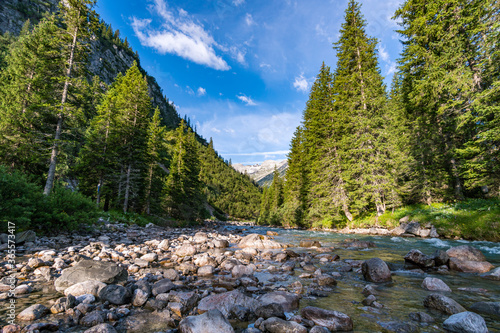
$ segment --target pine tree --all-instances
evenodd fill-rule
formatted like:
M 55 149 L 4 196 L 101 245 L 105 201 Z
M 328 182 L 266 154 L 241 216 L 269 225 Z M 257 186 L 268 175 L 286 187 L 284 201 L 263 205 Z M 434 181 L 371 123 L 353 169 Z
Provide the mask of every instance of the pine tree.
M 170 166 L 170 172 L 165 183 L 165 208 L 168 214 L 173 217 L 184 220 L 195 220 L 199 218 L 203 202 L 201 183 L 199 178 L 200 170 L 200 163 L 198 155 L 198 147 L 199 143 L 197 142 L 194 134 L 184 121 L 182 121 L 176 131 L 176 142 Z
M 76 76 L 75 71 L 83 70 L 84 65 L 77 62 L 85 56 L 85 52 L 88 52 L 87 48 L 95 21 L 96 14 L 91 10 L 97 0 L 66 0 L 60 4 L 61 16 L 65 29 L 61 29 L 62 55 L 65 60 L 65 68 L 64 83 L 61 94 L 60 105 L 60 109 L 57 118 L 55 133 L 54 133 L 47 179 L 44 190 L 44 194 L 49 195 L 54 185 L 60 142 L 62 138 L 64 119 L 70 115 L 69 108 L 67 104 L 70 85 Z

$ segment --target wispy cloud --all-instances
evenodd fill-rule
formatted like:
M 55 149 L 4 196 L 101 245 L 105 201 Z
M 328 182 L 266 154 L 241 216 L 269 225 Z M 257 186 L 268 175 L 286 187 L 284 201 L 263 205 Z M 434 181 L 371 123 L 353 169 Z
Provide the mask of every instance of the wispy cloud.
M 151 28 L 152 19 L 139 19 L 133 16 L 131 25 L 136 35 L 143 46 L 151 47 L 162 54 L 174 54 L 201 65 L 204 65 L 217 70 L 227 70 L 231 69 L 224 59 L 217 55 L 214 48 L 218 46 L 211 34 L 205 30 L 201 24 L 194 21 L 185 10 L 180 9 L 177 15 L 171 10 L 167 6 L 164 0 L 156 0 L 150 11 L 159 14 L 164 21 L 160 29 Z
M 379 54 L 381 59 L 386 62 L 390 60 L 390 56 L 388 52 L 386 51 L 385 47 L 380 44 L 379 44 L 378 48 Z
M 278 150 L 280 151 L 266 152 L 260 152 L 242 153 L 226 153 L 226 155 L 235 156 L 262 156 L 275 155 L 279 155 L 288 154 L 289 152 L 289 150 Z
M 239 6 L 243 4 L 245 1 L 246 0 L 233 0 L 232 2 L 235 6 Z
M 257 105 L 257 103 L 253 101 L 250 97 L 248 97 L 245 95 L 243 94 L 239 94 L 241 95 L 237 95 L 237 98 L 241 100 L 243 102 L 248 106 L 253 106 Z
M 206 89 L 205 89 L 201 87 L 200 86 L 197 90 L 197 94 L 198 96 L 202 96 L 206 95 Z
M 305 93 L 308 91 L 309 85 L 308 81 L 306 79 L 303 75 L 303 72 L 300 76 L 296 77 L 294 82 L 293 85 L 297 90 Z
M 245 17 L 245 21 L 248 26 L 250 26 L 254 24 L 255 24 L 255 23 L 251 14 L 247 13 Z

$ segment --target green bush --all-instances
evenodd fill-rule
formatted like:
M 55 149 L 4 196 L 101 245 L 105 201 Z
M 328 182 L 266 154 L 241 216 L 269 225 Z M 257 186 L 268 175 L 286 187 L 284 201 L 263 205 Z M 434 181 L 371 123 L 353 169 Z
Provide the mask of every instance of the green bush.
M 61 186 L 56 186 L 50 195 L 44 198 L 43 207 L 39 207 L 32 218 L 33 226 L 35 226 L 43 231 L 52 232 L 55 230 L 73 230 L 77 228 L 81 225 L 93 224 L 98 216 L 98 211 L 95 204 L 92 200 L 78 192 L 74 192 Z
M 31 225 L 31 219 L 33 215 L 44 200 L 42 192 L 35 184 L 31 183 L 25 175 L 16 171 L 9 171 L 5 166 L 0 166 L 0 218 L 1 232 L 7 232 L 7 222 L 13 222 L 16 226 L 16 231 L 23 231 L 29 229 Z

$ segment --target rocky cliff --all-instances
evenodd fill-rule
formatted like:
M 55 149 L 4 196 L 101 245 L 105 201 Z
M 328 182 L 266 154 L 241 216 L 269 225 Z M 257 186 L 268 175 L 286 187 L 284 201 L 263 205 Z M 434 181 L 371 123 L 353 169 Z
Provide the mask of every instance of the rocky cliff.
M 140 62 L 137 54 L 130 49 L 105 39 L 95 36 L 92 40 L 92 50 L 89 60 L 88 68 L 91 76 L 98 75 L 102 81 L 108 84 L 112 83 L 118 73 L 124 73 L 132 64 L 134 60 L 138 63 L 141 70 L 147 77 L 148 84 L 153 107 L 159 107 L 165 125 L 171 128 L 175 128 L 180 121 L 180 117 L 174 107 L 164 95 L 161 88 L 156 81 L 154 77 L 147 75 L 146 71 L 140 67 Z M 23 25 L 28 19 L 33 23 L 39 22 L 45 12 L 54 12 L 58 10 L 58 6 L 59 0 L 0 0 L 0 32 L 3 33 L 9 32 L 15 35 L 19 34 Z
M 271 160 L 267 160 L 260 164 L 249 165 L 237 164 L 233 164 L 232 167 L 241 173 L 246 173 L 261 186 L 265 186 L 266 187 L 270 186 L 273 180 L 273 173 L 275 168 L 279 171 L 280 177 L 284 176 L 288 167 L 287 160 L 277 161 Z

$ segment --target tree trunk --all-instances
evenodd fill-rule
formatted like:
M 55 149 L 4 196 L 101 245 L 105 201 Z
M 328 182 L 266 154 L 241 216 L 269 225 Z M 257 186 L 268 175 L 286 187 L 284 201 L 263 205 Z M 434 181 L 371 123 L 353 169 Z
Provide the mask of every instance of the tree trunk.
M 146 192 L 146 205 L 145 210 L 146 214 L 150 215 L 150 208 L 151 194 L 152 182 L 153 172 L 153 168 L 154 164 L 151 164 L 150 167 L 149 173 L 149 177 Z
M 54 143 L 52 149 L 50 163 L 47 178 L 46 184 L 44 190 L 44 195 L 49 195 L 53 187 L 54 183 L 57 162 L 57 158 L 59 147 L 59 141 L 61 136 L 64 116 L 64 112 L 67 96 L 74 58 L 77 43 L 78 27 L 76 25 L 73 37 L 73 41 L 71 46 L 71 50 L 69 60 L 69 64 L 66 75 L 61 102 L 61 107 L 60 112 L 58 115 L 58 119 L 55 136 L 54 137 Z
M 127 213 L 128 208 L 128 204 L 130 191 L 130 183 L 131 171 L 132 167 L 131 163 L 129 163 L 127 169 L 126 177 L 125 190 L 125 195 L 124 199 L 123 212 L 126 213 Z

